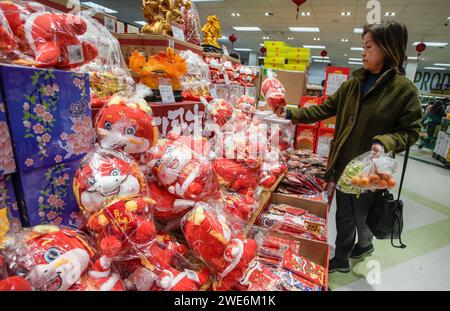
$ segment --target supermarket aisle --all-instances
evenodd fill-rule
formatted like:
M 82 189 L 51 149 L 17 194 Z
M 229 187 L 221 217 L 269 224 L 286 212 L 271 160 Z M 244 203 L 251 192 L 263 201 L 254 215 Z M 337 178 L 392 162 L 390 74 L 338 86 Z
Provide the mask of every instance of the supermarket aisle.
M 347 274 L 337 273 L 330 274 L 330 289 L 336 290 L 450 290 L 450 267 L 448 263 L 450 259 L 450 171 L 414 160 L 409 160 L 404 189 L 402 196 L 405 204 L 404 215 L 404 228 L 403 241 L 409 246 L 404 250 L 392 248 L 389 241 L 374 241 L 375 251 L 373 255 L 363 260 L 352 260 L 352 272 Z M 335 223 L 335 217 L 336 207 L 334 202 L 330 212 L 329 239 L 331 246 L 330 258 L 334 257 Z M 402 166 L 403 157 L 398 157 L 399 163 Z

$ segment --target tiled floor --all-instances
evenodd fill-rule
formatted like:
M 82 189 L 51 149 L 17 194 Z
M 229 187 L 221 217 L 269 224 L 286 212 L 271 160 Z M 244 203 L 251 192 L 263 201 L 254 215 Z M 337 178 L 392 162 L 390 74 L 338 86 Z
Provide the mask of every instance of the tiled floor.
M 352 272 L 345 274 L 337 272 L 330 275 L 330 289 L 336 290 L 450 290 L 450 237 L 450 170 L 423 163 L 415 160 L 409 160 L 402 196 L 405 204 L 404 213 L 404 231 L 403 240 L 408 246 L 405 250 L 391 248 L 390 241 L 374 241 L 375 250 L 374 254 L 362 261 L 352 261 Z M 330 212 L 329 237 L 332 258 L 334 253 L 334 242 L 336 234 L 335 223 L 335 215 L 336 207 L 334 202 Z M 404 158 L 398 157 L 400 166 L 396 175 L 400 175 L 401 165 Z

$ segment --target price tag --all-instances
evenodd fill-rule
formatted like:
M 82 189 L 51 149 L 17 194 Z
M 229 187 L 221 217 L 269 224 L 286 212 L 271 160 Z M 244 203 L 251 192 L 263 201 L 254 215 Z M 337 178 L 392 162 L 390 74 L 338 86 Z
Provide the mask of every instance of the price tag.
M 229 56 L 229 52 L 227 46 L 223 45 L 222 46 L 222 47 L 224 55 L 225 55 Z
M 127 25 L 127 33 L 139 33 L 139 28 L 132 25 Z
M 178 26 L 174 25 L 172 25 L 172 29 L 173 35 L 174 38 L 183 41 L 185 41 L 184 30 Z
M 170 39 L 169 40 L 169 48 L 174 49 L 174 40 Z
M 215 100 L 218 98 L 216 86 L 213 84 L 212 83 L 209 87 L 209 90 L 210 94 L 213 98 Z
M 123 22 L 117 21 L 116 25 L 117 27 L 117 33 L 125 33 L 125 24 Z
M 162 101 L 164 104 L 175 103 L 175 99 L 173 91 L 171 84 L 171 81 L 168 79 L 160 79 L 159 82 L 159 89 L 162 100 Z
M 81 63 L 85 60 L 84 59 L 83 53 L 81 45 L 70 45 L 68 46 L 67 47 L 67 51 L 69 60 L 69 64 L 76 64 Z
M 230 81 L 227 73 L 225 70 L 224 74 L 224 78 L 225 82 L 226 85 L 230 85 Z
M 104 24 L 107 29 L 112 32 L 116 32 L 116 31 L 115 27 L 116 23 L 115 19 L 111 18 L 112 17 L 105 16 L 104 19 Z

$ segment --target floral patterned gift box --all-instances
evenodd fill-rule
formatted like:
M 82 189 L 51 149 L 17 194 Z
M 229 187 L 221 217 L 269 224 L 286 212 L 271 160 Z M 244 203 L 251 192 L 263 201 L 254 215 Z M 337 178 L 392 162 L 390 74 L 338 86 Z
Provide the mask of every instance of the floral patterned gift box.
M 0 177 L 15 172 L 16 168 L 14 160 L 14 155 L 9 132 L 9 128 L 7 122 L 5 108 L 2 97 L 0 92 L 0 152 Z
M 73 178 L 76 171 L 79 168 L 80 160 L 67 162 L 48 167 L 39 168 L 32 171 L 14 174 L 14 182 L 16 186 L 16 193 L 19 204 L 24 225 L 31 226 L 48 223 L 61 224 L 73 227 L 82 228 L 84 218 L 79 210 L 73 191 Z
M 7 218 L 9 229 L 14 232 L 18 231 L 22 228 L 21 219 L 15 195 L 11 176 L 9 174 L 8 176 L 0 177 L 0 222 L 5 223 L 5 217 Z M 0 227 L 5 228 L 0 225 Z
M 0 79 L 2 84 L 3 98 L 5 103 L 17 164 L 21 172 L 30 171 L 34 169 L 71 161 L 81 158 L 93 147 L 95 136 L 92 124 L 88 75 L 66 71 L 34 68 L 6 65 L 0 65 Z

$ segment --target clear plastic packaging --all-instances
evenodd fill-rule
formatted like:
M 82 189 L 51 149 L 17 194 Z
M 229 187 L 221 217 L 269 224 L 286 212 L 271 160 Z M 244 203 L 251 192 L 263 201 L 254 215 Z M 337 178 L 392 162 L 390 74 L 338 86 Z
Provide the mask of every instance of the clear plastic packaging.
M 125 93 L 119 93 L 110 98 L 106 105 L 101 109 L 97 115 L 95 125 L 99 143 L 104 149 L 111 149 L 124 152 L 134 157 L 139 162 L 142 155 L 158 142 L 158 128 L 154 125 L 152 111 L 148 104 L 142 97 L 137 94 L 129 96 Z
M 150 197 L 141 196 L 130 198 L 121 198 L 105 204 L 99 211 L 92 213 L 88 216 L 87 228 L 96 239 L 103 254 L 113 260 L 121 260 L 140 257 L 146 250 L 149 245 L 154 242 L 156 235 L 156 229 L 153 220 L 153 215 L 152 211 L 155 203 Z
M 63 13 L 54 10 L 50 11 L 45 7 L 34 2 L 23 2 L 11 3 L 5 2 L 0 8 L 8 21 L 17 43 L 17 50 L 11 54 L 9 61 L 22 65 L 29 65 L 39 67 L 49 68 L 70 69 L 79 67 L 92 61 L 98 56 L 98 48 L 93 44 L 82 39 L 86 32 L 88 28 L 88 23 L 82 16 Z
M 209 91 L 210 76 L 209 67 L 200 56 L 189 50 L 179 52 L 180 56 L 186 61 L 187 65 L 187 74 L 181 78 L 181 82 L 183 89 L 183 97 L 188 100 L 192 100 L 196 101 L 200 100 L 200 97 L 204 97 L 208 100 L 211 100 L 212 98 Z
M 149 291 L 199 291 L 210 279 L 210 272 L 201 262 L 192 262 L 187 259 L 189 249 L 186 245 L 178 243 L 173 236 L 167 234 L 159 233 L 155 242 L 149 247 L 146 255 L 138 259 L 119 262 L 118 266 L 123 276 L 128 290 Z
M 219 192 L 219 184 L 217 178 L 212 169 L 211 162 L 199 152 L 195 152 L 196 146 L 202 151 L 204 140 L 199 140 L 195 144 L 195 138 L 172 135 L 168 135 L 165 139 L 159 140 L 158 144 L 151 148 L 146 154 L 143 161 L 156 180 L 172 194 L 182 199 L 198 201 L 205 200 L 216 196 Z
M 261 88 L 261 92 L 264 97 L 266 101 L 268 106 L 277 114 L 279 114 L 285 108 L 286 104 L 286 99 L 285 90 L 283 86 L 279 80 L 275 78 L 271 78 L 269 77 L 262 83 Z
M 225 212 L 229 213 L 235 217 L 242 222 L 247 223 L 250 219 L 254 212 L 259 206 L 259 199 L 255 192 L 250 191 L 244 195 L 242 194 L 225 190 L 222 190 L 222 193 L 225 199 Z
M 245 95 L 242 95 L 239 100 L 237 104 L 237 106 L 241 111 L 245 113 L 254 114 L 256 111 L 256 104 L 255 99 L 256 98 Z
M 245 194 L 250 191 L 254 191 L 258 186 L 258 179 L 259 167 L 252 167 L 248 165 L 242 161 L 232 159 L 222 158 L 218 158 L 213 161 L 213 165 L 214 171 L 217 175 L 219 179 L 220 185 L 228 188 L 233 191 L 236 191 L 240 193 Z
M 232 230 L 224 215 L 221 214 L 219 209 L 213 207 L 205 203 L 199 202 L 196 207 L 183 217 L 182 224 L 182 229 L 186 240 L 196 256 L 203 260 L 216 278 L 213 288 L 216 290 L 230 290 L 236 285 L 258 253 L 258 245 L 256 241 L 252 239 L 247 239 L 238 233 Z
M 345 193 L 360 193 L 366 191 L 373 191 L 377 190 L 390 189 L 396 186 L 394 175 L 397 169 L 397 162 L 386 154 L 383 154 L 378 157 L 374 157 L 373 151 L 369 151 L 355 158 L 347 165 L 338 182 L 337 187 L 339 190 Z
M 75 196 L 80 207 L 87 217 L 98 212 L 103 208 L 105 204 L 113 200 L 123 198 L 130 198 L 147 194 L 148 190 L 146 181 L 136 162 L 125 154 L 116 151 L 104 149 L 97 145 L 94 151 L 86 155 L 81 162 L 80 167 L 75 174 L 73 187 Z
M 26 290 L 27 283 L 35 291 L 94 291 L 124 291 L 125 287 L 120 277 L 116 272 L 111 260 L 101 255 L 86 235 L 78 231 L 55 225 L 42 225 L 30 228 L 26 228 L 21 231 L 10 236 L 10 240 L 1 251 L 1 255 L 5 263 L 7 272 L 10 277 L 0 281 L 0 286 L 7 290 Z
M 206 122 L 211 121 L 218 125 L 221 129 L 227 124 L 231 123 L 233 116 L 233 106 L 228 102 L 222 99 L 218 99 L 209 103 L 205 108 L 206 112 L 206 117 L 205 115 Z
M 259 184 L 265 188 L 272 188 L 275 184 L 279 177 L 283 175 L 287 171 L 287 167 L 283 159 L 280 154 L 274 151 L 268 151 L 264 156 L 264 160 L 260 169 Z
M 268 208 L 260 217 L 259 224 L 264 228 L 279 231 L 283 233 L 298 237 L 320 241 L 326 241 L 327 237 L 326 228 L 326 220 L 302 209 L 295 208 L 285 204 L 277 204 L 279 205 L 271 204 Z
M 122 54 L 119 42 L 104 25 L 100 24 L 98 21 L 87 14 L 92 14 L 91 11 L 83 11 L 82 14 L 87 23 L 87 31 L 82 37 L 83 42 L 89 42 L 98 48 L 98 55 L 96 59 L 80 68 L 80 72 L 85 72 L 90 74 L 91 104 L 93 108 L 102 108 L 114 94 L 134 89 L 135 83 L 129 71 Z
M 201 28 L 200 17 L 195 5 L 191 0 L 187 0 L 182 8 L 182 12 L 185 25 L 185 29 L 184 33 L 186 41 L 193 44 L 197 45 L 201 45 Z M 190 2 L 187 6 L 186 2 Z

